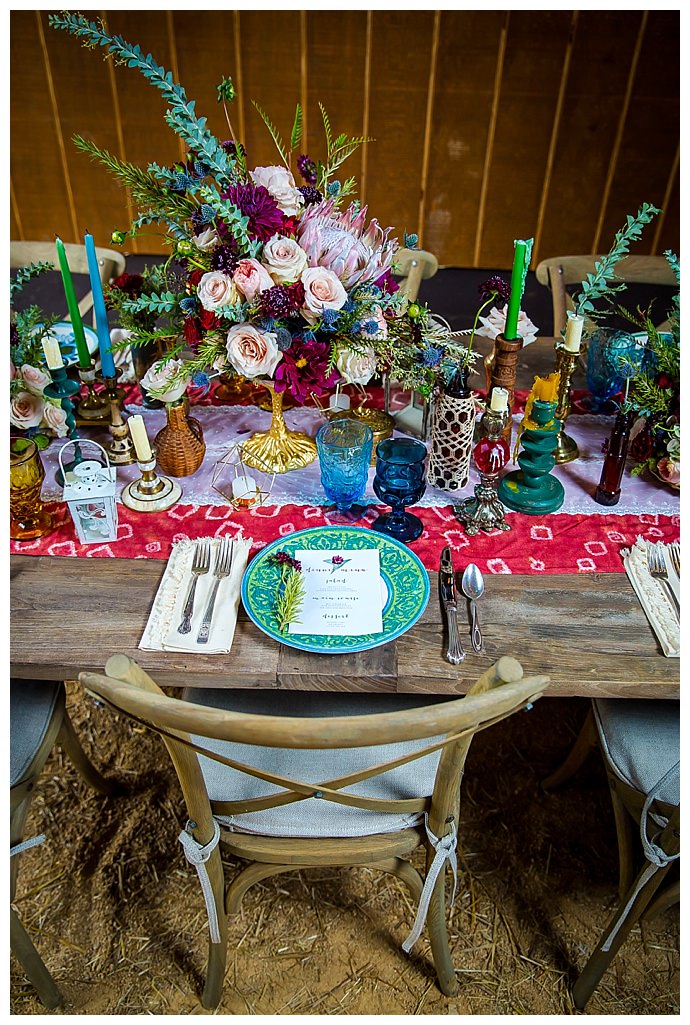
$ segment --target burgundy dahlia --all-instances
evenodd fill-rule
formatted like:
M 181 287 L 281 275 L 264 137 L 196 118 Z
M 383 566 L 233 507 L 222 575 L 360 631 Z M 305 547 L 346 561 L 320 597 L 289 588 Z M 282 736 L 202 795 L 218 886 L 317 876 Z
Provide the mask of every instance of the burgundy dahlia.
M 229 201 L 241 211 L 242 215 L 248 217 L 249 221 L 247 232 L 253 238 L 265 242 L 282 229 L 283 223 L 283 215 L 274 199 L 265 187 L 251 184 L 238 184 L 230 187 L 221 197 Z

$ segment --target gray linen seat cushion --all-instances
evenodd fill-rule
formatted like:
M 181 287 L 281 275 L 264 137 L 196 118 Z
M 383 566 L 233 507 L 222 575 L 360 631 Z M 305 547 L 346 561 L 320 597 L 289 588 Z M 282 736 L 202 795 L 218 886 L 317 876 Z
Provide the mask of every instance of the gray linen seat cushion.
M 422 814 L 381 813 L 337 804 L 319 798 L 309 798 L 299 802 L 263 811 L 231 816 L 216 816 L 230 830 L 271 836 L 318 837 L 358 836 L 398 831 L 417 824 L 424 819 Z M 353 716 L 396 711 L 451 700 L 440 696 L 429 697 L 349 693 L 187 689 L 183 695 L 186 700 L 231 711 L 278 716 L 315 717 Z M 198 746 L 249 765 L 296 780 L 316 785 L 429 746 L 440 737 L 404 743 L 345 749 L 314 749 L 306 750 L 261 747 L 192 736 Z M 441 751 L 423 757 L 374 778 L 346 788 L 343 792 L 385 799 L 399 799 L 431 795 Z M 257 779 L 200 755 L 200 764 L 211 801 L 240 800 L 283 792 L 281 788 Z
M 647 796 L 680 759 L 679 703 L 674 701 L 606 699 L 595 699 L 593 703 L 595 719 L 605 756 L 615 774 L 623 781 Z M 678 805 L 680 801 L 680 773 L 678 769 L 654 795 L 660 800 L 672 805 Z
M 62 682 L 38 680 L 20 680 L 10 679 L 10 787 L 14 786 L 23 779 L 43 740 L 52 720 L 56 704 L 63 686 Z

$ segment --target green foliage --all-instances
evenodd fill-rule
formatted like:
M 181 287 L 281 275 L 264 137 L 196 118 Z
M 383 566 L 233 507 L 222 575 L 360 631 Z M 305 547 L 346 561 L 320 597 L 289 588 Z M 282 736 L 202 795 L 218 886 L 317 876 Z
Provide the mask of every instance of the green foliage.
M 281 158 L 286 167 L 289 169 L 290 163 L 289 155 L 278 130 L 272 122 L 269 117 L 255 101 L 252 101 L 252 104 L 258 112 L 272 137 Z
M 327 157 L 325 163 L 317 160 L 317 187 L 326 195 L 329 180 L 337 168 L 343 164 L 363 143 L 373 141 L 370 137 L 355 137 L 349 138 L 345 133 L 338 135 L 334 140 L 329 116 L 323 104 L 319 102 L 325 136 Z M 342 198 L 354 189 L 354 177 L 345 182 L 348 187 L 346 192 L 344 186 L 339 193 L 339 198 Z
M 15 275 L 10 277 L 10 301 L 12 302 L 30 280 L 48 271 L 52 271 L 54 268 L 50 262 L 39 262 L 30 264 L 18 269 Z
M 625 226 L 616 233 L 613 244 L 607 255 L 595 263 L 594 272 L 587 275 L 575 297 L 575 311 L 577 315 L 586 316 L 591 322 L 600 319 L 611 310 L 596 310 L 594 303 L 603 300 L 610 303 L 614 295 L 625 289 L 625 283 L 614 284 L 616 267 L 620 260 L 629 253 L 630 243 L 639 239 L 644 228 L 660 210 L 651 204 L 643 203 L 635 217 L 628 215 Z
M 300 103 L 297 103 L 296 108 L 295 117 L 291 134 L 291 151 L 298 147 L 302 138 L 303 124 L 303 111 Z
M 133 314 L 144 312 L 160 314 L 172 312 L 178 308 L 180 300 L 184 298 L 184 293 L 178 294 L 167 292 L 160 294 L 152 293 L 133 299 L 128 299 L 123 302 L 122 309 Z
M 305 597 L 305 586 L 301 571 L 293 567 L 283 566 L 281 573 L 281 582 L 276 600 L 276 616 L 280 633 L 285 633 L 290 624 L 302 622 L 299 617 Z

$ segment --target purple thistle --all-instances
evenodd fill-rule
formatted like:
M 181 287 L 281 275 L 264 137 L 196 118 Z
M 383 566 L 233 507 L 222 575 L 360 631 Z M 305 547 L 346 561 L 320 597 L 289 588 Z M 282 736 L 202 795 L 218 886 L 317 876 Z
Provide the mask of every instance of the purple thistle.
M 479 284 L 478 289 L 480 299 L 483 304 L 495 299 L 500 307 L 510 300 L 510 287 L 509 283 L 499 276 L 493 276 Z
M 247 231 L 250 236 L 260 241 L 265 242 L 280 231 L 283 225 L 283 215 L 276 202 L 265 187 L 252 184 L 240 184 L 231 186 L 221 197 L 228 200 L 241 211 L 242 215 L 250 219 Z
M 312 186 L 316 184 L 317 178 L 317 168 L 315 162 L 306 154 L 301 154 L 297 160 L 297 166 L 300 174 L 307 185 Z

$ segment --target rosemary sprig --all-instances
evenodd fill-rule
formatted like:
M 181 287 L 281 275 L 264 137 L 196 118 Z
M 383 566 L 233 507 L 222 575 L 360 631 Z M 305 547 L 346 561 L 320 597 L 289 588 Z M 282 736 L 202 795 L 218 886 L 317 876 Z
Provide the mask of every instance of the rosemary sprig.
M 276 601 L 276 617 L 280 633 L 285 633 L 290 623 L 300 623 L 299 617 L 305 596 L 305 586 L 301 571 L 301 563 L 293 558 L 286 551 L 279 551 L 270 557 L 269 561 L 280 567 L 280 581 Z

